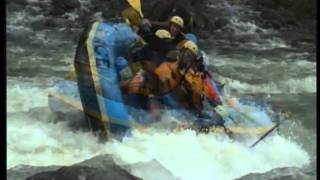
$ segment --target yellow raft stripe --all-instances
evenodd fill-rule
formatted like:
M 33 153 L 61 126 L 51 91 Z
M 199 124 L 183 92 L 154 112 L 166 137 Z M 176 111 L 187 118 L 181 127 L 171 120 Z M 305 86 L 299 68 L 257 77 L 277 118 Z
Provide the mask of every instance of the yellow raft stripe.
M 108 137 L 109 138 L 111 137 L 110 128 L 110 124 L 109 119 L 106 115 L 104 102 L 101 102 L 101 98 L 99 98 L 98 94 L 102 94 L 101 86 L 100 85 L 100 81 L 97 75 L 98 75 L 97 70 L 96 64 L 96 60 L 94 55 L 94 51 L 92 46 L 93 42 L 93 38 L 96 32 L 99 22 L 95 22 L 93 25 L 91 30 L 90 31 L 88 38 L 86 42 L 88 55 L 89 57 L 89 62 L 92 74 L 92 76 L 96 92 L 96 94 L 100 109 L 101 114 L 102 112 L 101 119 Z
M 272 128 L 273 128 L 275 124 L 273 122 L 272 124 L 264 127 L 233 127 L 227 128 L 235 134 L 240 135 L 259 135 L 264 134 Z M 209 132 L 214 133 L 220 133 L 225 134 L 225 132 L 224 128 L 220 127 L 213 127 L 209 129 Z M 190 129 L 190 128 L 181 126 L 182 127 L 177 127 L 175 131 L 181 131 L 185 130 Z M 192 129 L 192 126 L 191 128 Z
M 80 102 L 74 99 L 63 95 L 59 93 L 53 92 L 49 92 L 48 95 L 62 101 L 64 103 L 71 106 L 72 107 L 82 112 L 83 112 L 83 108 Z M 87 113 L 95 118 L 99 120 L 101 120 L 99 114 L 93 110 L 89 109 L 87 109 Z M 111 121 L 113 120 L 109 121 L 114 124 L 122 125 L 124 126 L 128 126 L 128 124 L 126 123 L 122 123 L 118 121 Z M 132 126 L 134 124 L 129 124 L 129 126 Z M 102 114 L 102 116 L 106 116 L 107 115 Z M 108 117 L 104 117 L 106 118 Z
M 270 130 L 272 127 L 273 129 L 274 124 L 271 125 L 266 127 L 235 127 L 227 128 L 231 131 L 236 134 L 245 134 L 252 135 L 263 134 Z M 211 129 L 211 132 L 225 133 L 224 129 L 219 127 L 220 128 L 215 128 Z
M 53 92 L 49 92 L 48 95 L 52 97 L 56 97 L 55 98 L 60 100 L 67 104 L 68 105 L 69 105 L 82 112 L 83 112 L 83 108 L 80 102 L 77 102 L 77 101 L 70 98 L 68 98 L 60 94 Z M 98 119 L 100 119 L 100 118 L 99 114 L 89 109 L 88 110 L 88 114 Z

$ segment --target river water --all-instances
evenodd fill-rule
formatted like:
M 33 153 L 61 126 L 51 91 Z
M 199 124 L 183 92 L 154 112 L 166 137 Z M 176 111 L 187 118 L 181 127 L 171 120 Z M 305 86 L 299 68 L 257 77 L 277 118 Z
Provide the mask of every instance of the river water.
M 7 169 L 23 164 L 40 166 L 55 165 L 69 165 L 105 153 L 112 153 L 120 164 L 143 162 L 155 159 L 176 177 L 183 179 L 234 179 L 253 172 L 265 172 L 275 168 L 286 167 L 304 167 L 316 160 L 316 62 L 311 61 L 307 52 L 298 52 L 279 37 L 271 36 L 277 31 L 270 29 L 262 29 L 253 22 L 231 18 L 229 27 L 225 30 L 215 32 L 214 38 L 199 42 L 206 54 L 206 62 L 212 72 L 216 76 L 227 80 L 226 90 L 227 94 L 240 100 L 248 100 L 265 105 L 274 112 L 291 112 L 292 116 L 280 126 L 280 131 L 267 138 L 253 149 L 247 148 L 256 138 L 240 142 L 234 141 L 222 135 L 211 134 L 205 135 L 197 135 L 192 131 L 188 131 L 173 133 L 154 131 L 144 133 L 136 131 L 122 142 L 114 141 L 101 145 L 94 136 L 88 132 L 71 130 L 68 126 L 66 121 L 56 122 L 55 115 L 51 113 L 48 107 L 47 93 L 56 80 L 62 79 L 72 66 L 72 61 L 75 53 L 76 43 L 70 36 L 75 37 L 80 30 L 76 28 L 71 35 L 69 29 L 60 29 L 34 31 L 28 25 L 32 20 L 46 18 L 40 15 L 31 17 L 26 11 L 11 13 L 7 15 L 7 32 L 15 34 L 16 39 L 7 41 Z M 142 177 L 148 172 L 138 171 L 136 175 Z M 162 119 L 171 119 L 171 115 L 165 115 Z

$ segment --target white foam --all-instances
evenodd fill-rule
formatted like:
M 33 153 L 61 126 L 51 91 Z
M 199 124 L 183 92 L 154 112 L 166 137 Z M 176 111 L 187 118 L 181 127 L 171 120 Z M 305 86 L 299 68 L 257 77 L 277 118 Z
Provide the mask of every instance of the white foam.
M 312 93 L 316 92 L 317 89 L 316 84 L 316 77 L 312 76 L 307 76 L 309 77 L 298 79 L 291 79 L 287 80 L 270 82 L 271 83 L 255 84 L 255 85 L 243 82 L 241 82 L 237 80 L 231 80 L 226 88 L 230 88 L 237 91 L 239 93 L 267 93 L 271 94 L 288 93 L 292 94 L 301 93 Z
M 272 39 L 267 39 L 262 41 L 245 43 L 244 46 L 248 48 L 249 47 L 258 50 L 268 50 L 278 48 L 290 48 L 290 46 L 283 40 L 279 38 L 270 38 Z
M 224 87 L 228 90 L 234 90 L 240 93 L 274 93 L 272 94 L 281 93 L 312 93 L 316 92 L 316 63 L 308 61 L 300 57 L 288 57 L 288 59 L 278 60 L 277 59 L 261 58 L 254 56 L 246 58 L 244 57 L 238 58 L 225 55 L 219 55 L 212 51 L 210 54 L 204 54 L 204 59 L 206 64 L 215 66 L 224 75 L 223 79 L 227 79 L 229 83 Z M 260 82 L 256 82 L 253 84 L 246 82 L 247 79 L 251 79 L 255 79 L 258 77 L 265 78 Z M 234 70 L 238 70 L 239 78 L 244 80 L 233 79 L 228 76 L 229 72 L 233 77 L 235 74 Z M 274 72 L 270 72 L 271 69 Z M 270 73 L 266 75 L 269 71 Z
M 41 166 L 50 165 L 70 165 L 79 161 L 87 159 L 99 154 L 99 151 L 103 148 L 101 144 L 97 143 L 96 138 L 89 133 L 81 133 L 79 132 L 75 133 L 66 128 L 66 125 L 62 123 L 58 124 L 51 124 L 45 119 L 41 119 L 37 120 L 22 113 L 18 113 L 14 114 L 10 114 L 8 118 L 7 133 L 7 148 L 8 152 L 7 169 L 19 164 L 24 164 Z
M 8 24 L 11 25 L 18 25 L 27 24 L 31 22 L 29 21 L 34 21 L 42 19 L 45 17 L 43 14 L 35 15 L 30 16 L 28 12 L 25 11 L 27 10 L 20 10 L 22 11 L 18 11 L 9 13 L 6 19 Z
M 7 99 L 9 110 L 7 122 L 7 169 L 20 164 L 25 164 L 38 166 L 57 165 L 70 165 L 90 158 L 100 154 L 110 153 L 114 155 L 119 162 L 126 163 L 132 163 L 143 162 L 155 159 L 159 162 L 176 177 L 188 180 L 193 179 L 233 179 L 252 172 L 264 172 L 274 168 L 292 166 L 300 167 L 309 163 L 309 155 L 295 142 L 287 139 L 278 135 L 268 138 L 253 149 L 247 147 L 257 139 L 250 139 L 244 142 L 233 141 L 222 135 L 211 134 L 207 135 L 197 135 L 192 131 L 186 131 L 173 133 L 169 133 L 152 130 L 145 132 L 134 131 L 132 136 L 125 138 L 123 142 L 114 141 L 106 144 L 102 144 L 98 143 L 96 138 L 90 133 L 78 132 L 73 132 L 68 129 L 65 123 L 61 122 L 56 124 L 50 123 L 50 113 L 45 111 L 41 115 L 35 116 L 33 113 L 20 111 L 26 111 L 32 107 L 47 107 L 47 96 L 45 89 L 38 87 L 30 87 L 29 84 L 13 85 L 11 80 Z M 135 172 L 143 177 L 145 172 Z M 173 118 L 169 116 L 164 118 Z
M 244 35 L 245 34 L 256 34 L 257 32 L 257 30 L 259 30 L 264 33 L 270 32 L 266 29 L 264 29 L 258 26 L 253 22 L 247 22 L 241 21 L 236 17 L 232 17 L 230 20 L 230 24 L 228 26 L 234 30 L 235 30 L 235 33 Z
M 72 21 L 75 21 L 78 17 L 79 19 L 79 15 L 75 13 L 72 13 L 68 12 L 70 13 L 65 13 L 63 16 L 63 17 Z
M 128 138 L 121 143 L 113 143 L 112 152 L 120 157 L 124 162 L 135 163 L 155 159 L 172 172 L 175 176 L 186 180 L 205 179 L 233 179 L 251 172 L 264 172 L 277 167 L 295 166 L 300 167 L 309 163 L 309 156 L 302 148 L 295 143 L 277 135 L 269 138 L 257 146 L 253 149 L 248 148 L 247 144 L 235 142 L 225 137 L 212 134 L 206 135 L 197 135 L 192 131 L 185 131 L 172 134 L 157 133 L 153 135 L 145 135 L 138 132 L 135 132 L 132 138 Z M 290 153 L 287 152 L 290 148 Z
M 109 153 L 114 155 L 124 163 L 133 163 L 144 162 L 155 159 L 176 176 L 183 179 L 222 179 L 231 179 L 236 178 L 251 172 L 264 172 L 274 168 L 292 166 L 300 167 L 309 163 L 309 156 L 300 146 L 293 142 L 278 135 L 268 138 L 253 149 L 247 148 L 255 139 L 245 142 L 239 142 L 233 141 L 224 136 L 212 134 L 206 135 L 196 135 L 194 131 L 185 131 L 173 133 L 166 133 L 151 131 L 144 133 L 138 131 L 134 131 L 132 137 L 125 138 L 123 142 L 116 141 L 105 144 L 99 144 L 96 139 L 90 133 L 78 132 L 72 132 L 66 128 L 65 123 L 52 124 L 45 121 L 47 120 L 35 120 L 31 117 L 19 113 L 9 116 L 8 127 L 8 137 L 7 141 L 8 159 L 7 164 L 8 168 L 12 167 L 19 164 L 25 164 L 42 166 L 49 165 L 70 165 L 84 160 L 100 154 Z M 143 176 L 144 172 L 135 172 Z
M 291 47 L 287 44 L 286 43 L 285 41 L 279 38 L 274 38 L 270 39 L 267 39 L 267 43 L 266 45 L 268 46 L 264 47 L 265 49 L 280 48 L 287 48 Z
M 9 77 L 7 80 L 7 87 L 6 91 L 7 97 L 7 112 L 16 112 L 27 111 L 33 108 L 38 107 L 47 107 L 48 105 L 48 88 L 53 82 L 57 80 L 58 79 L 53 77 L 51 78 L 37 78 L 37 79 L 25 77 Z
M 21 85 L 17 84 L 12 87 L 7 87 L 7 112 L 14 112 L 27 111 L 32 108 L 37 107 L 47 107 L 48 105 L 47 92 L 48 94 L 47 90 L 44 90 L 37 87 L 23 87 L 23 85 Z

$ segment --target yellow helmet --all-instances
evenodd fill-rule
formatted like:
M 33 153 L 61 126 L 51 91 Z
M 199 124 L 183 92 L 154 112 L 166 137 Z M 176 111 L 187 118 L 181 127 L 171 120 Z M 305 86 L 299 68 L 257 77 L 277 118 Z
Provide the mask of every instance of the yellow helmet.
M 194 42 L 190 41 L 186 41 L 183 46 L 184 48 L 188 49 L 193 53 L 196 55 L 198 55 L 199 50 L 198 47 Z
M 128 2 L 132 8 L 133 7 L 136 11 L 138 11 L 142 18 L 144 17 L 141 9 L 141 4 L 140 0 L 128 0 Z
M 183 28 L 184 24 L 184 22 L 182 18 L 178 16 L 174 16 L 169 20 L 171 21 L 168 21 L 176 24 L 182 28 Z
M 156 31 L 155 34 L 157 36 L 162 39 L 163 38 L 170 38 L 171 39 L 172 38 L 170 32 L 167 32 L 169 31 L 162 29 L 160 29 Z

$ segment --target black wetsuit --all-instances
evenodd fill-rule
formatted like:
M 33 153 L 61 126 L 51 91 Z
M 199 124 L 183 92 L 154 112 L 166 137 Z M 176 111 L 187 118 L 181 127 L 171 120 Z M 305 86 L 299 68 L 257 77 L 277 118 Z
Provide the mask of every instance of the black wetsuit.
M 164 39 L 162 39 L 157 36 L 149 29 L 150 30 L 141 30 L 139 31 L 139 35 L 143 38 L 146 43 L 146 45 L 145 45 L 138 50 L 133 52 L 132 51 L 130 55 L 133 60 L 133 61 L 137 61 L 141 60 L 146 61 L 151 61 L 158 65 L 165 61 L 170 60 L 168 61 L 172 60 L 167 58 L 169 57 L 166 57 L 167 53 L 172 50 L 175 50 L 176 48 L 175 44 L 170 41 L 168 41 Z
M 176 45 L 180 42 L 184 40 L 185 40 L 185 36 L 181 33 L 180 33 L 173 39 L 172 40 L 172 44 Z

